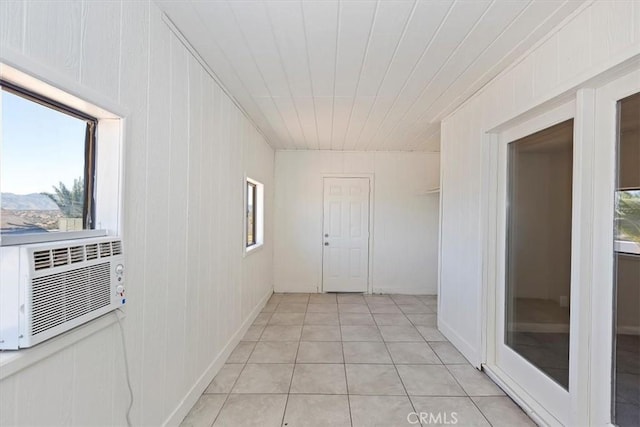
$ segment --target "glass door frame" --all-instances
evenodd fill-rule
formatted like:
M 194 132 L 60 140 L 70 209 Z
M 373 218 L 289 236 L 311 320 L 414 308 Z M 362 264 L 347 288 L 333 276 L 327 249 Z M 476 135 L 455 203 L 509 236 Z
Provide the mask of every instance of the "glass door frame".
M 617 124 L 617 101 L 640 91 L 640 57 L 606 71 L 581 87 L 567 92 L 488 130 L 483 137 L 483 213 L 482 226 L 483 244 L 483 320 L 481 340 L 485 372 L 540 424 L 555 425 L 612 425 L 614 298 L 614 207 L 616 176 Z M 555 405 L 539 401 L 527 387 L 520 384 L 504 370 L 499 362 L 498 343 L 504 343 L 503 329 L 499 331 L 498 325 L 504 318 L 504 294 L 498 295 L 504 288 L 506 251 L 506 143 L 536 131 L 561 121 L 562 114 L 554 119 L 557 110 L 573 104 L 574 132 L 572 231 L 570 370 L 568 400 L 562 414 L 553 415 Z M 539 370 L 538 377 L 546 377 Z
M 577 150 L 576 143 L 576 102 L 569 101 L 546 112 L 502 131 L 497 136 L 498 171 L 497 182 L 497 277 L 495 313 L 496 317 L 494 364 L 500 371 L 523 389 L 539 406 L 535 412 L 544 412 L 541 416 L 548 424 L 569 424 L 570 393 L 560 385 L 541 371 L 512 348 L 505 344 L 506 294 L 507 272 L 508 186 L 509 178 L 508 174 L 509 144 L 515 141 L 570 119 L 574 119 L 574 143 L 573 152 L 574 164 Z M 574 313 L 574 288 L 576 287 L 574 277 L 574 263 L 575 258 L 573 236 L 572 238 L 571 297 L 570 344 L 570 358 L 575 349 L 574 339 L 576 335 Z M 577 170 L 574 165 L 573 171 L 572 200 L 576 190 Z M 576 209 L 572 206 L 572 236 L 575 232 L 576 216 Z
M 595 92 L 594 102 L 595 108 L 594 137 L 598 143 L 594 147 L 594 156 L 599 160 L 594 163 L 593 210 L 593 227 L 592 268 L 593 286 L 591 334 L 592 342 L 597 343 L 593 346 L 590 373 L 592 380 L 590 401 L 592 423 L 596 425 L 611 425 L 613 420 L 614 368 L 613 362 L 615 327 L 615 294 L 614 229 L 614 208 L 617 176 L 618 116 L 618 101 L 629 96 L 640 92 L 640 66 L 636 65 L 635 70 L 621 76 L 598 88 Z

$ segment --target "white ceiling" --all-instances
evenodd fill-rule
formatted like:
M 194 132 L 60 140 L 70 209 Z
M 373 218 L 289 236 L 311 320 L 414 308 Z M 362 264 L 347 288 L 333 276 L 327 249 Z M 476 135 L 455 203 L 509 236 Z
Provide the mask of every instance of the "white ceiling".
M 163 1 L 158 3 L 264 134 L 274 149 L 298 149 L 439 151 L 439 121 L 507 66 L 579 6 L 582 1 L 540 0 L 340 0 L 315 0 L 249 1 L 201 0 Z

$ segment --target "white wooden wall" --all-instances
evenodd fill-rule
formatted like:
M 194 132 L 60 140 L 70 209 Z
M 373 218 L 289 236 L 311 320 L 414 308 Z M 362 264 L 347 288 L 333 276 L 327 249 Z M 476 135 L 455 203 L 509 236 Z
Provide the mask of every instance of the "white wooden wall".
M 160 10 L 150 1 L 4 1 L 0 2 L 0 56 L 23 59 L 58 79 L 73 81 L 126 110 L 124 210 L 124 231 L 128 293 L 125 326 L 135 400 L 131 418 L 136 426 L 179 422 L 222 362 L 220 357 L 272 290 L 272 217 L 274 152 L 163 21 Z M 117 325 L 113 325 L 88 338 L 3 380 L 0 384 L 0 425 L 123 425 L 128 396 L 124 382 L 122 349 Z M 243 190 L 245 173 L 264 182 L 266 194 L 265 248 L 243 259 Z
M 485 238 L 483 234 L 488 183 L 483 166 L 483 135 L 491 129 L 565 93 L 571 93 L 579 85 L 640 53 L 640 1 L 597 1 L 587 5 L 552 32 L 534 48 L 442 122 L 442 186 L 440 306 L 438 324 L 445 334 L 473 364 L 479 365 L 482 360 L 482 324 L 481 311 L 483 303 L 482 287 Z
M 427 190 L 438 187 L 439 179 L 439 153 L 413 152 L 342 152 L 320 151 L 276 151 L 276 184 L 275 207 L 277 214 L 275 220 L 274 286 L 277 292 L 317 292 L 321 289 L 322 261 L 323 176 L 334 174 L 372 174 L 374 183 L 371 236 L 372 241 L 370 279 L 373 292 L 398 293 L 435 294 L 437 282 L 438 194 L 426 194 Z

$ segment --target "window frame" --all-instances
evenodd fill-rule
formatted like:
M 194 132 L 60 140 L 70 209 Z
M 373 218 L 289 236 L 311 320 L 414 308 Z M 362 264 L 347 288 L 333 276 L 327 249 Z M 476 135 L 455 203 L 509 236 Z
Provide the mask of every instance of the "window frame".
M 46 233 L 29 233 L 14 235 L 0 235 L 0 247 L 80 239 L 107 236 L 121 236 L 123 232 L 123 192 L 124 170 L 123 146 L 125 133 L 125 121 L 128 111 L 121 106 L 85 87 L 70 81 L 48 69 L 30 63 L 24 64 L 14 61 L 10 64 L 0 58 L 0 78 L 3 82 L 3 86 L 11 86 L 45 100 L 54 107 L 58 105 L 64 107 L 65 112 L 77 114 L 83 119 L 93 119 L 93 165 L 93 189 L 85 193 L 93 196 L 91 212 L 92 229 Z
M 83 209 L 83 231 L 92 230 L 95 228 L 95 183 L 96 151 L 95 147 L 96 143 L 96 135 L 98 119 L 66 105 L 19 86 L 0 78 L 0 91 L 5 91 L 28 101 L 33 102 L 42 106 L 86 122 L 84 148 L 83 182 L 84 186 Z
M 243 257 L 261 248 L 264 244 L 264 184 L 245 175 L 243 197 L 244 216 L 243 225 Z M 254 238 L 255 243 L 248 244 L 248 189 L 250 185 L 254 188 L 253 198 L 254 208 L 254 222 L 253 226 Z
M 246 185 L 247 196 L 246 199 L 246 219 L 245 217 L 246 224 L 245 228 L 247 233 L 246 235 L 245 244 L 247 248 L 251 247 L 257 244 L 257 184 L 247 180 Z M 253 209 L 250 216 L 249 209 L 249 191 L 250 187 L 252 190 L 252 200 L 251 200 Z M 252 219 L 251 228 L 251 235 L 252 239 L 253 240 L 249 241 L 249 222 L 250 218 Z

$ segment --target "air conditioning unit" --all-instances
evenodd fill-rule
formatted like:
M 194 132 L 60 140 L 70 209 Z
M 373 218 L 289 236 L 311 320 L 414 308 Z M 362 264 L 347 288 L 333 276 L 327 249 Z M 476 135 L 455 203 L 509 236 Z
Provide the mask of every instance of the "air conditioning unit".
M 123 244 L 121 239 L 113 237 L 100 237 L 75 240 L 1 247 L 0 254 L 0 350 L 27 348 L 60 334 L 125 304 L 125 286 Z

